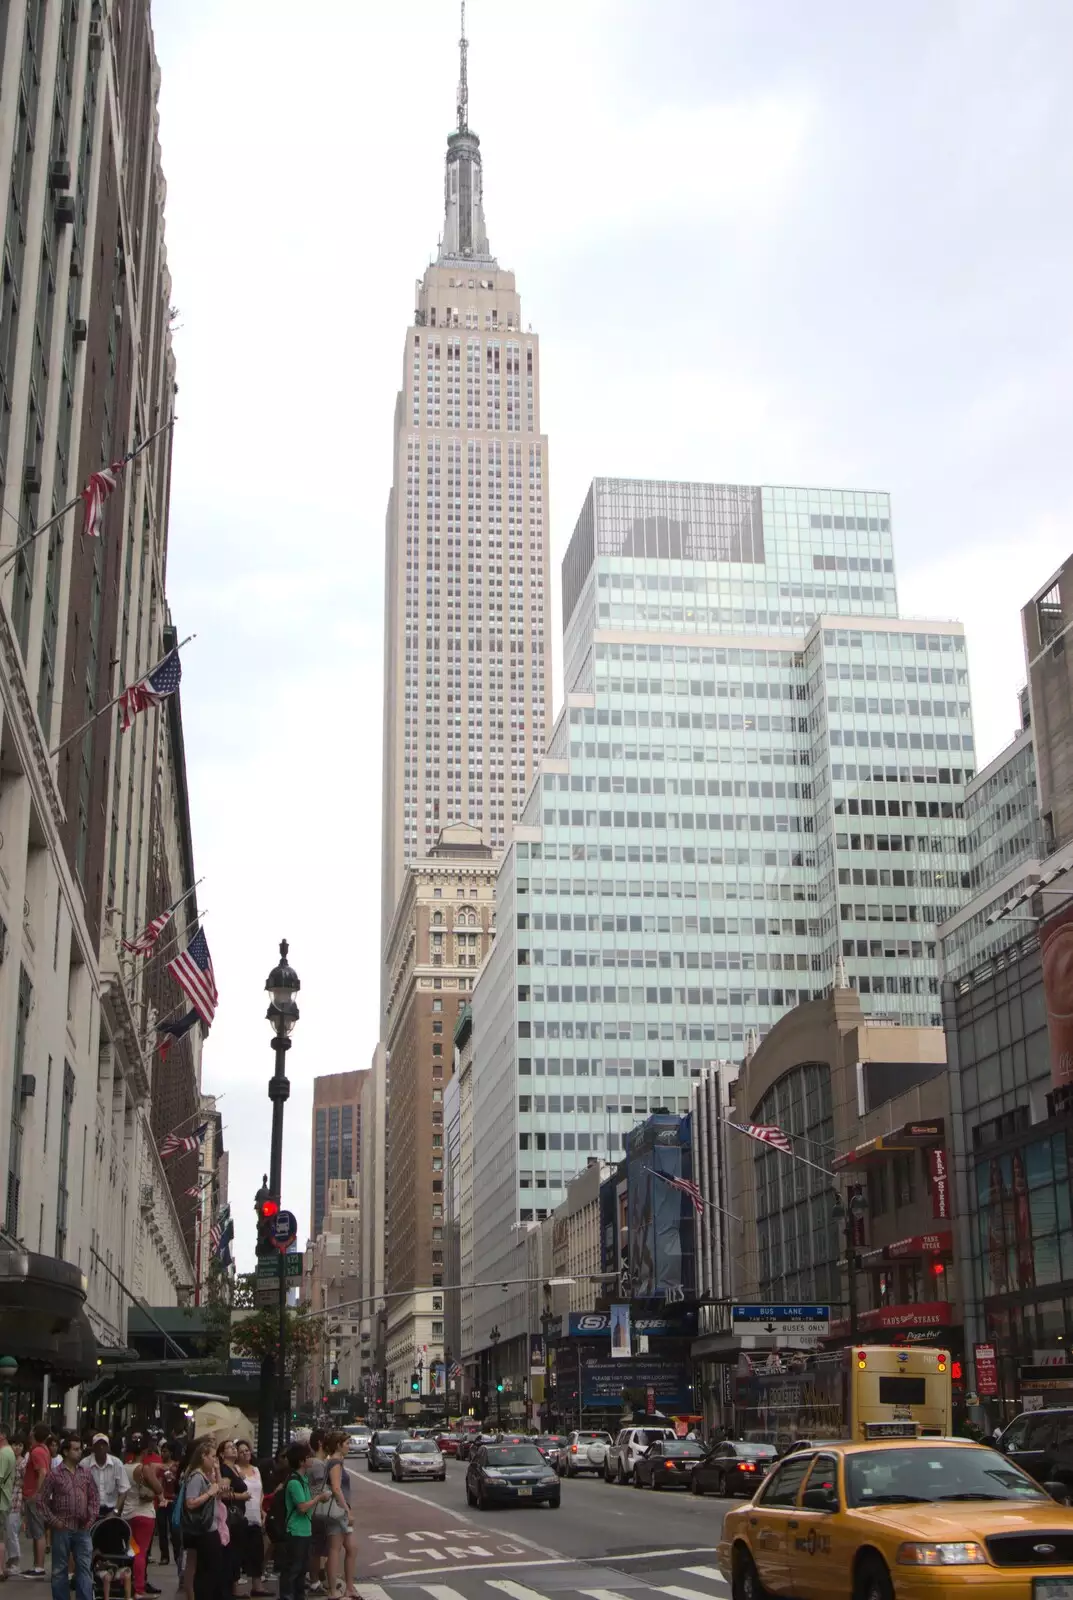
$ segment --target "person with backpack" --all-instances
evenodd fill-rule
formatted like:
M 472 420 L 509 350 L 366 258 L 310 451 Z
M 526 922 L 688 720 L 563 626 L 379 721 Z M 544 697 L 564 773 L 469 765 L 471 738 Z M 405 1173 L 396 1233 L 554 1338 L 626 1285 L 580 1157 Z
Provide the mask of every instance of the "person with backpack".
M 184 1552 L 183 1592 L 187 1600 L 222 1600 L 225 1589 L 225 1568 L 223 1548 L 217 1528 L 217 1503 L 221 1487 L 217 1471 L 215 1450 L 212 1438 L 204 1437 L 194 1442 L 176 1502 Z
M 294 1443 L 287 1449 L 288 1477 L 273 1499 L 270 1534 L 275 1548 L 279 1600 L 304 1600 L 304 1583 L 308 1562 L 312 1531 L 310 1514 L 315 1506 L 333 1497 L 330 1488 L 314 1494 L 310 1488 L 306 1472 L 312 1453 L 307 1443 Z

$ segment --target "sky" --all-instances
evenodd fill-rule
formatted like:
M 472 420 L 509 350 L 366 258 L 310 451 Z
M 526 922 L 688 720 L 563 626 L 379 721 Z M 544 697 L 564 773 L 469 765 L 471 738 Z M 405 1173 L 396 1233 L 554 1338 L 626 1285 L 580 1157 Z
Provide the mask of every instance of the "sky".
M 1073 282 L 1073 7 L 1060 0 L 692 0 L 469 0 L 470 124 L 482 138 L 485 208 L 492 250 L 516 274 L 525 319 L 542 337 L 542 425 L 549 442 L 557 706 L 560 698 L 559 566 L 590 479 L 598 474 L 889 490 L 902 614 L 959 618 L 967 626 L 979 765 L 1013 736 L 1023 667 L 1019 612 L 1072 548 Z M 435 252 L 442 220 L 444 141 L 454 122 L 459 24 L 452 0 L 153 0 L 179 384 L 167 588 L 176 626 L 198 636 L 184 654 L 183 710 L 196 861 L 221 1000 L 204 1056 L 204 1088 L 222 1097 L 240 1264 L 253 1257 L 253 1196 L 269 1158 L 271 1052 L 263 985 L 284 936 L 302 983 L 285 1121 L 283 1203 L 308 1227 L 312 1077 L 369 1065 L 377 1037 L 384 513 L 391 476 L 392 421 L 416 281 Z

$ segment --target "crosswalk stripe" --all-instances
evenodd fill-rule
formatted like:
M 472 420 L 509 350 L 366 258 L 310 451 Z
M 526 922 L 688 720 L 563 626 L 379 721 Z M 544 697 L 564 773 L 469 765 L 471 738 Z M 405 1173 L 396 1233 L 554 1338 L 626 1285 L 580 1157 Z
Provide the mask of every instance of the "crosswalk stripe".
M 423 1584 L 419 1586 L 434 1600 L 465 1600 L 464 1596 L 457 1590 L 447 1585 L 433 1584 Z M 364 1598 L 364 1587 L 362 1593 Z
M 676 1600 L 713 1600 L 708 1591 L 702 1591 L 684 1586 L 668 1585 L 666 1586 L 658 1586 L 657 1592 L 672 1597 Z
M 512 1600 L 549 1600 L 546 1596 L 520 1583 L 509 1580 L 487 1580 L 487 1586 L 497 1589 L 512 1597 Z
M 386 1591 L 378 1584 L 362 1580 L 360 1587 L 363 1600 L 391 1600 Z
M 577 1592 L 591 1597 L 591 1600 L 626 1600 L 626 1597 L 611 1589 L 597 1588 L 581 1589 Z
M 710 1579 L 725 1584 L 726 1580 L 718 1568 L 710 1566 L 689 1566 L 682 1569 L 686 1573 L 695 1576 Z

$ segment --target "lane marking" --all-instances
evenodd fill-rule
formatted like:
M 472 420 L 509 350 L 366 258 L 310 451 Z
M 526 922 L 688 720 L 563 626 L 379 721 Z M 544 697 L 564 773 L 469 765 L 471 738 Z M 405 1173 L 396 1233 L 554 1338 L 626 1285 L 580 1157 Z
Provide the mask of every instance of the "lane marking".
M 361 1585 L 363 1600 L 391 1600 L 380 1584 L 362 1580 Z
M 658 1586 L 657 1592 L 674 1597 L 674 1600 L 711 1600 L 710 1594 L 706 1591 L 702 1591 L 683 1586 L 670 1585 L 666 1586 Z M 723 1585 L 727 1582 L 724 1578 Z
M 488 1581 L 488 1587 L 495 1588 L 512 1597 L 512 1600 L 548 1600 L 548 1597 L 522 1584 L 509 1580 L 496 1580 L 492 1579 Z
M 419 1585 L 434 1600 L 465 1600 L 464 1596 L 458 1591 L 449 1586 L 440 1584 Z
M 398 1495 L 433 1509 L 454 1523 L 463 1523 L 470 1527 L 482 1526 L 484 1519 L 478 1519 L 441 1502 L 402 1488 L 392 1483 L 381 1483 L 377 1473 L 375 1482 L 370 1483 L 353 1475 L 352 1482 L 362 1483 L 366 1489 L 376 1489 Z M 545 1556 L 556 1559 L 560 1558 L 561 1552 L 553 1548 L 545 1546 L 529 1538 L 513 1532 L 507 1536 L 514 1543 L 536 1551 Z M 463 1569 L 452 1566 L 452 1571 Z M 410 1572 L 409 1576 L 417 1575 Z
M 702 1547 L 662 1548 L 640 1552 L 599 1557 L 579 1558 L 587 1564 L 612 1565 L 622 1561 L 642 1560 L 665 1556 L 696 1555 L 715 1554 L 716 1547 Z M 685 1568 L 686 1571 L 697 1571 L 698 1569 Z
M 725 1584 L 726 1580 L 719 1568 L 708 1566 L 690 1566 L 682 1569 L 686 1573 L 695 1576 L 718 1581 Z
M 626 1597 L 613 1590 L 604 1588 L 579 1588 L 578 1592 L 588 1596 L 593 1600 L 626 1600 Z
M 583 1565 L 590 1564 L 572 1557 L 555 1557 L 540 1560 L 512 1561 L 484 1561 L 465 1564 L 452 1564 L 449 1569 L 451 1575 L 464 1572 L 480 1572 L 510 1570 L 519 1567 L 528 1570 L 535 1567 L 549 1567 L 559 1565 Z M 438 1567 L 423 1569 L 409 1569 L 400 1574 L 396 1587 L 405 1586 L 415 1579 L 425 1576 L 442 1576 L 445 1569 Z M 359 1574 L 358 1586 L 364 1592 L 365 1585 Z

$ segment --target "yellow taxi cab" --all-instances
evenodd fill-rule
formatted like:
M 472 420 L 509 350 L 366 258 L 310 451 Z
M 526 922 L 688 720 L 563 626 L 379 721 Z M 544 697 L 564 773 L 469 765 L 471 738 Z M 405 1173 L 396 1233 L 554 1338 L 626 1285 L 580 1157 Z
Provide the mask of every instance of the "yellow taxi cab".
M 726 1514 L 718 1554 L 720 1569 L 731 1584 L 733 1600 L 763 1600 L 768 1594 L 802 1600 L 1015 1600 L 1073 1600 L 1073 1510 L 1059 1503 L 1015 1464 L 988 1447 L 950 1438 L 835 1444 L 788 1455 L 768 1476 L 750 1503 Z

